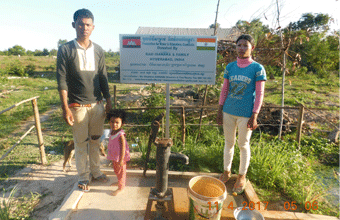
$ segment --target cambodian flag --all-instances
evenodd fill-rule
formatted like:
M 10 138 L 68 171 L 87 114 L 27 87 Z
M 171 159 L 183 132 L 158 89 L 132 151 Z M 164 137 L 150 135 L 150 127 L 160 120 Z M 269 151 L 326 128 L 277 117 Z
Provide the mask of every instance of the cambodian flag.
M 141 48 L 141 42 L 140 37 L 123 37 L 123 48 Z

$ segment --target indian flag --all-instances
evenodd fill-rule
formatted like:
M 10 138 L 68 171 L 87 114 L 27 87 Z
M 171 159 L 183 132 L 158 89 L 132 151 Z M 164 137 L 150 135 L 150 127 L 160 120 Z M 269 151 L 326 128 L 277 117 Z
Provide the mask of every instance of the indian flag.
M 216 44 L 216 39 L 214 38 L 197 38 L 197 50 L 215 50 Z

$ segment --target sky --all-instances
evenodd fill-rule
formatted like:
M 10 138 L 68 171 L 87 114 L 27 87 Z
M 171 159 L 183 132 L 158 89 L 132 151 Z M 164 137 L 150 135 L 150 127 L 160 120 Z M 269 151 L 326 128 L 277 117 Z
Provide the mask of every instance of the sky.
M 0 0 L 0 50 L 3 51 L 16 45 L 20 45 L 27 50 L 57 49 L 58 39 L 72 40 L 76 37 L 75 31 L 72 27 L 73 14 L 77 9 L 88 8 L 94 15 L 94 23 L 95 27 L 90 39 L 101 46 L 105 50 L 119 51 L 119 34 L 135 34 L 139 27 L 208 28 L 215 20 L 218 0 L 104 0 L 98 1 L 92 0 Z M 277 1 L 280 9 L 279 23 L 282 27 L 286 27 L 289 23 L 298 21 L 304 13 L 320 13 L 327 14 L 334 18 L 331 28 L 339 30 L 339 8 L 340 1 L 336 0 L 311 1 L 310 0 L 220 0 L 217 20 L 221 28 L 230 28 L 235 25 L 238 20 L 250 21 L 258 17 L 265 24 L 272 28 L 278 28 L 277 15 Z

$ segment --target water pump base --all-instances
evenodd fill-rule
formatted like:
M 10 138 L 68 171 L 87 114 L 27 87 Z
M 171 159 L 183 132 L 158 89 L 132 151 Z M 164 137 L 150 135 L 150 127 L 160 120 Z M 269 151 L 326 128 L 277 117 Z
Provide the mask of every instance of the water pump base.
M 151 212 L 152 204 L 155 200 L 157 202 L 156 209 L 156 218 L 154 219 L 159 219 L 163 218 L 161 217 L 164 211 L 166 211 L 166 209 L 164 205 L 165 202 L 167 202 L 168 208 L 168 212 L 175 213 L 174 206 L 174 201 L 173 192 L 172 188 L 168 188 L 164 196 L 164 197 L 161 198 L 158 196 L 155 188 L 151 188 L 150 191 L 145 215 L 144 220 L 149 220 L 151 216 Z

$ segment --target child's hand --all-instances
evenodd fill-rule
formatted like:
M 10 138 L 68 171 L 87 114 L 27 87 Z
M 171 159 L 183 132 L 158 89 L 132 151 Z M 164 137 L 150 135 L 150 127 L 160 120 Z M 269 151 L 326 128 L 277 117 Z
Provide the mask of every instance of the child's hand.
M 124 165 L 124 161 L 121 160 L 119 163 L 120 166 L 123 166 Z

